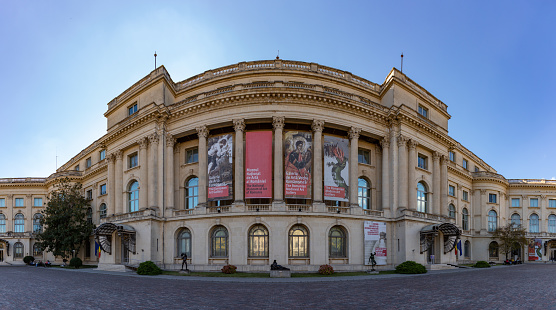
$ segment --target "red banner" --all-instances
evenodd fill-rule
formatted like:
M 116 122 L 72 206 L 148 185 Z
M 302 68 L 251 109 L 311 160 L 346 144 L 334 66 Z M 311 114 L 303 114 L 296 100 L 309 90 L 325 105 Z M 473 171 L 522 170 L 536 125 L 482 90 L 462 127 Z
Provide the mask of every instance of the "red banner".
M 246 142 L 245 187 L 245 198 L 272 198 L 272 131 L 253 131 L 251 132 L 246 132 Z

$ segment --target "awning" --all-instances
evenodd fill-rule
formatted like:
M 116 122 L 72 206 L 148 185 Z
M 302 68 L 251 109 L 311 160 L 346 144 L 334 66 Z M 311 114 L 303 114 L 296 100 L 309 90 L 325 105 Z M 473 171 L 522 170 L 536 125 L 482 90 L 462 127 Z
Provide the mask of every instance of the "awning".
M 117 236 L 120 236 L 125 249 L 135 254 L 136 242 L 136 233 L 134 228 L 128 225 L 109 223 L 103 223 L 95 229 L 93 233 L 96 241 L 99 245 L 102 251 L 103 251 L 111 255 L 112 234 L 117 231 Z
M 9 255 L 9 247 L 10 245 L 8 241 L 3 239 L 0 239 L 0 242 L 2 242 L 6 244 L 6 253 L 8 257 Z
M 420 253 L 423 253 L 427 251 L 431 248 L 435 238 L 441 232 L 444 237 L 444 254 L 445 254 L 453 250 L 457 242 L 460 238 L 461 232 L 459 228 L 455 225 L 451 223 L 442 223 L 438 224 L 434 224 L 423 227 L 420 232 Z

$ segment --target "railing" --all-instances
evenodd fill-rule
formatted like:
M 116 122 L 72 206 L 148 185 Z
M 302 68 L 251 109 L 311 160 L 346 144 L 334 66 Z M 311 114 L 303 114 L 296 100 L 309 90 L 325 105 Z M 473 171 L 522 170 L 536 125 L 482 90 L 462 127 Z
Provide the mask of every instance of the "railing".
M 507 181 L 511 184 L 552 184 L 556 184 L 556 180 L 536 179 L 508 179 Z
M 208 213 L 212 214 L 217 213 L 226 213 L 230 212 L 230 210 L 231 206 L 217 206 L 213 207 L 207 207 L 207 209 Z
M 115 215 L 109 216 L 111 217 L 106 217 L 102 219 L 102 223 L 109 222 L 113 222 L 130 220 L 151 216 L 156 216 L 156 211 L 151 209 L 146 209 L 144 210 L 136 211 L 134 212 L 126 213 Z
M 193 210 L 195 209 L 184 209 L 180 210 L 174 210 L 174 216 L 178 216 L 191 215 L 193 214 Z
M 297 204 L 287 204 L 287 210 L 289 211 L 306 212 L 310 212 L 312 208 L 312 206 L 311 205 Z
M 552 238 L 556 237 L 556 233 L 538 232 L 539 233 L 526 232 L 526 237 L 529 238 L 533 238 L 548 237 L 552 237 Z
M 247 211 L 253 212 L 266 211 L 270 211 L 271 209 L 271 205 L 267 204 L 249 204 L 251 205 L 246 205 L 247 207 Z
M 414 217 L 419 218 L 432 220 L 444 222 L 454 222 L 455 220 L 456 219 L 452 218 L 446 216 L 421 212 L 414 210 L 409 210 L 405 209 L 407 210 L 402 210 L 402 215 Z
M 364 214 L 367 215 L 378 217 L 382 217 L 384 212 L 380 210 L 374 210 L 364 209 Z
M 47 178 L 2 178 L 1 180 L 0 178 L 0 183 L 42 183 L 46 182 Z
M 343 207 L 331 206 L 327 206 L 327 211 L 330 213 L 345 214 L 349 214 L 350 212 L 350 207 Z

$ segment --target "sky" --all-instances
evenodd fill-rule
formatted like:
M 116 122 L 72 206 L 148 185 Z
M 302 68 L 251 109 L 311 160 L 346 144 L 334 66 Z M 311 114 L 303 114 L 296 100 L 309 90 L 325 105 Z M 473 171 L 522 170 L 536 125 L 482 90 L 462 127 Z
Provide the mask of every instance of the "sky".
M 0 59 L 2 63 L 0 79 L 0 178 L 23 177 L 46 177 L 105 133 L 107 103 L 154 69 L 154 51 L 158 54 L 157 65 L 165 65 L 175 83 L 208 70 L 244 61 L 275 59 L 278 53 L 281 59 L 312 62 L 350 72 L 380 85 L 393 67 L 400 68 L 400 53 L 404 54 L 403 72 L 447 105 L 451 117 L 448 134 L 509 179 L 552 179 L 556 177 L 556 91 L 556 26 L 556 2 L 552 1 L 173 1 L 54 1 L 0 0 Z

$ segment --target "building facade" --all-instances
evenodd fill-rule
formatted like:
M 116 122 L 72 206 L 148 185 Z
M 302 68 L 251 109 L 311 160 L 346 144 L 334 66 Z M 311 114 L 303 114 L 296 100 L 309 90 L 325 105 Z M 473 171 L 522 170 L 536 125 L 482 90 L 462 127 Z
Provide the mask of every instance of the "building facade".
M 35 246 L 35 235 L 41 228 L 37 220 L 55 181 L 68 176 L 83 185 L 85 195 L 93 200 L 87 216 L 98 227 L 78 255 L 87 263 L 98 263 L 100 268 L 116 269 L 150 260 L 167 269 L 181 268 L 181 254 L 187 253 L 190 269 L 198 271 L 218 270 L 226 263 L 236 265 L 240 271 L 263 271 L 274 260 L 297 271 L 316 271 L 320 265 L 329 264 L 342 271 L 368 269 L 370 253 L 375 253 L 377 264 L 389 268 L 409 259 L 422 263 L 451 264 L 481 260 L 500 261 L 506 259 L 491 236 L 496 227 L 512 222 L 523 224 L 532 245 L 510 255 L 525 261 L 548 260 L 556 254 L 556 180 L 507 180 L 493 168 L 448 135 L 449 116 L 446 105 L 398 70 L 393 69 L 380 85 L 347 72 L 317 64 L 276 59 L 268 61 L 244 62 L 208 71 L 180 82 L 174 82 L 162 65 L 107 104 L 107 133 L 78 154 L 47 178 L 0 179 L 0 262 L 19 263 L 26 254 L 43 260 L 55 258 Z M 100 258 L 95 251 L 95 243 L 101 245 Z

